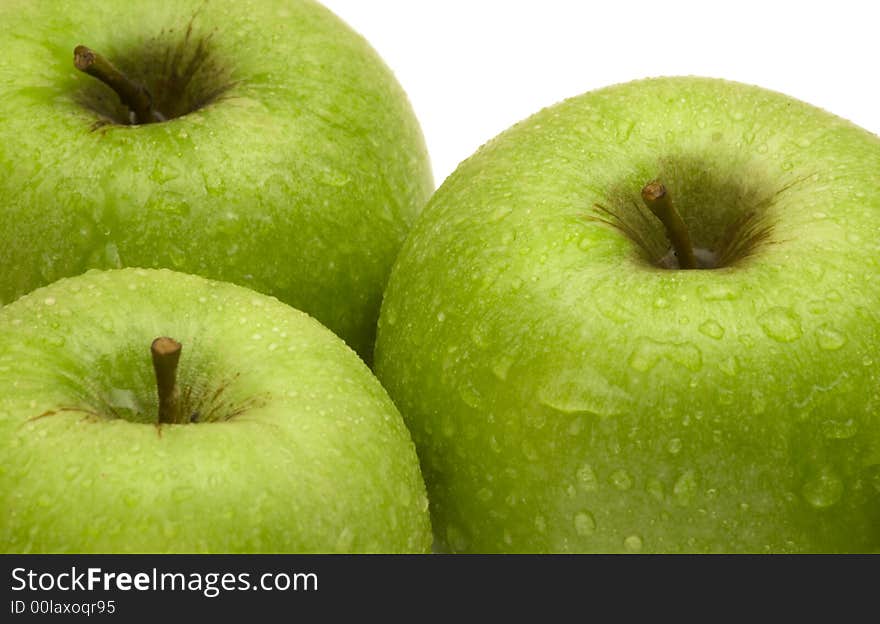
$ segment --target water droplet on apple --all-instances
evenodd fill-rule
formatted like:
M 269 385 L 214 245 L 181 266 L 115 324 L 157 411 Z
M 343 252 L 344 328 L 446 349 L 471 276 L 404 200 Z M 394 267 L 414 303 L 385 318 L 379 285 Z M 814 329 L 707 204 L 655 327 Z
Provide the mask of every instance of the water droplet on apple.
M 645 488 L 646 492 L 654 499 L 659 502 L 663 501 L 665 497 L 664 487 L 661 481 L 657 477 L 652 477 L 647 480 Z
M 408 508 L 413 504 L 413 493 L 409 484 L 403 481 L 398 484 L 397 491 L 397 500 L 401 507 Z
M 683 445 L 681 440 L 678 438 L 672 438 L 667 442 L 666 449 L 670 454 L 674 455 L 678 454 L 681 450 Z
M 383 312 L 383 319 L 386 324 L 390 327 L 395 325 L 397 321 L 397 312 L 396 308 L 392 306 L 388 306 Z
M 455 435 L 456 428 L 455 423 L 453 417 L 449 415 L 444 413 L 441 419 L 441 434 L 445 437 L 450 438 Z
M 863 241 L 862 236 L 855 232 L 851 232 L 846 235 L 847 242 L 855 246 L 859 246 Z
M 487 338 L 488 330 L 486 326 L 481 323 L 476 323 L 471 329 L 470 333 L 472 342 L 477 348 L 482 349 L 487 347 L 489 343 Z
M 535 529 L 540 533 L 544 533 L 546 530 L 546 520 L 543 515 L 539 515 L 535 517 L 534 522 Z
M 665 359 L 685 367 L 694 373 L 702 369 L 702 353 L 699 348 L 690 343 L 666 343 L 647 338 L 640 338 L 628 361 L 630 367 L 639 372 L 648 372 L 658 364 L 661 359 Z
M 583 464 L 577 471 L 576 476 L 581 489 L 589 492 L 598 490 L 598 480 L 590 464 Z
M 636 126 L 636 120 L 621 120 L 616 123 L 615 132 L 616 137 L 620 143 L 628 142 Z
M 864 469 L 864 476 L 869 486 L 878 494 L 880 494 L 880 464 L 874 464 Z
M 575 416 L 569 425 L 566 431 L 570 436 L 579 436 L 584 430 L 588 424 L 586 417 L 582 416 Z
M 653 303 L 654 307 L 659 309 L 663 309 L 668 308 L 670 304 L 668 300 L 663 297 L 658 297 Z
M 674 484 L 672 493 L 675 501 L 678 505 L 685 506 L 690 504 L 698 488 L 698 481 L 695 473 L 692 469 L 681 474 Z
M 325 184 L 335 187 L 341 187 L 345 186 L 351 182 L 351 177 L 346 172 L 336 169 L 326 168 L 321 173 L 321 181 Z
M 531 441 L 525 440 L 521 445 L 521 449 L 523 453 L 527 460 L 533 462 L 539 460 L 539 454 L 537 450 L 534 446 Z
M 335 542 L 334 548 L 337 553 L 346 553 L 351 552 L 355 541 L 355 532 L 349 527 L 344 527 L 340 532 Z
M 464 533 L 459 528 L 452 524 L 448 524 L 446 530 L 446 535 L 447 543 L 449 544 L 453 551 L 465 551 L 468 545 L 468 540 Z
M 729 406 L 735 404 L 735 396 L 733 392 L 727 389 L 719 388 L 717 391 L 717 398 L 719 405 Z
M 123 263 L 116 243 L 111 241 L 106 243 L 103 249 L 103 262 L 105 268 L 122 268 Z
M 624 548 L 627 552 L 634 553 L 638 553 L 642 551 L 643 545 L 643 541 L 641 537 L 637 535 L 630 535 L 624 539 L 623 544 Z
M 138 403 L 136 395 L 134 391 L 130 389 L 120 388 L 111 388 L 107 396 L 107 401 L 108 405 L 118 411 L 121 410 L 135 414 L 138 412 Z M 124 418 L 127 414 L 119 414 Z
M 541 404 L 553 410 L 566 414 L 584 413 L 600 417 L 612 416 L 625 402 L 630 400 L 629 394 L 611 383 L 599 371 L 591 371 L 593 375 L 585 376 L 571 373 L 558 375 L 542 384 L 538 392 L 538 399 Z
M 528 413 L 527 412 L 525 419 L 528 426 L 534 429 L 540 429 L 544 427 L 547 420 L 546 413 L 542 410 L 534 410 Z
M 632 353 L 628 361 L 630 367 L 639 372 L 648 372 L 658 363 L 659 359 L 655 350 L 650 346 L 653 341 L 648 341 L 640 344 Z
M 846 342 L 846 337 L 837 331 L 829 324 L 824 324 L 817 329 L 817 337 L 819 346 L 824 350 L 837 350 L 843 347 Z
M 735 301 L 739 296 L 739 291 L 732 287 L 726 284 L 710 284 L 699 288 L 700 298 L 706 301 Z
M 751 402 L 752 414 L 759 415 L 765 413 L 767 402 L 765 394 L 759 388 L 754 388 L 751 392 L 752 401 Z
M 719 323 L 713 320 L 708 320 L 700 325 L 699 330 L 701 333 L 711 338 L 718 340 L 724 337 L 725 330 Z
M 764 333 L 770 338 L 778 342 L 787 343 L 793 342 L 801 337 L 803 333 L 800 318 L 793 310 L 786 308 L 776 307 L 769 310 L 758 317 L 758 322 Z
M 481 407 L 483 400 L 481 395 L 477 389 L 468 381 L 465 381 L 459 389 L 459 395 L 464 403 L 473 408 L 477 408 Z
M 843 481 L 836 475 L 833 469 L 827 466 L 823 466 L 809 479 L 804 484 L 801 493 L 806 502 L 815 508 L 819 509 L 823 509 L 831 507 L 838 503 L 842 497 L 844 489 Z
M 509 206 L 499 206 L 490 214 L 489 219 L 490 222 L 497 222 L 502 220 L 513 211 Z
M 633 479 L 626 471 L 621 469 L 613 472 L 610 476 L 610 480 L 613 486 L 617 489 L 623 491 L 629 490 L 633 484 Z
M 185 267 L 187 260 L 187 254 L 183 249 L 176 245 L 168 245 L 166 252 L 168 260 L 172 268 L 181 269 Z
M 488 442 L 488 446 L 491 451 L 496 454 L 500 453 L 502 449 L 495 436 L 490 436 Z
M 727 358 L 721 361 L 719 365 L 720 370 L 724 373 L 732 377 L 737 375 L 739 371 L 740 367 L 739 362 L 736 356 L 731 355 Z
M 593 514 L 585 510 L 574 515 L 574 526 L 577 534 L 582 537 L 587 537 L 593 534 L 596 529 L 596 522 Z
M 813 300 L 807 303 L 807 308 L 810 313 L 816 315 L 825 315 L 828 311 L 827 303 L 825 301 L 817 300 Z
M 446 314 L 442 311 L 437 313 L 436 317 L 439 323 L 440 322 L 444 322 L 446 319 Z
M 823 436 L 829 439 L 849 439 L 855 436 L 858 431 L 858 423 L 852 418 L 844 420 L 827 419 L 823 421 L 820 426 Z
M 505 356 L 503 356 L 492 365 L 492 372 L 495 377 L 501 381 L 506 381 L 510 369 L 513 363 L 513 359 Z
M 597 301 L 596 305 L 602 315 L 609 320 L 618 324 L 623 324 L 629 321 L 633 318 L 632 314 L 632 310 L 628 307 L 616 301 L 606 302 Z
M 176 502 L 182 502 L 191 499 L 196 495 L 196 491 L 194 488 L 186 486 L 181 486 L 173 489 L 171 493 L 172 500 Z
M 55 267 L 55 258 L 48 253 L 42 253 L 39 265 L 39 271 L 41 276 L 45 282 L 50 283 L 55 281 L 61 277 Z

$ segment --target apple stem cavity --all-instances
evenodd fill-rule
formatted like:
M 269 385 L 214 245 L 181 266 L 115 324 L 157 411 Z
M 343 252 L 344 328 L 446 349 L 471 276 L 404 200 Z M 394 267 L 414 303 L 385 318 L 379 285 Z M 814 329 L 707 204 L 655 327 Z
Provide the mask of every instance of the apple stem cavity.
M 152 96 L 144 86 L 132 81 L 103 56 L 83 45 L 78 45 L 74 51 L 74 64 L 77 69 L 101 81 L 111 88 L 118 96 L 120 100 L 132 112 L 134 124 L 140 125 L 165 121 L 166 119 L 159 111 L 154 110 Z
M 182 344 L 169 337 L 158 337 L 151 343 L 151 352 L 158 393 L 159 403 L 158 424 L 176 424 L 181 422 L 179 400 L 179 391 L 176 381 L 176 373 L 182 348 Z
M 672 246 L 680 269 L 690 270 L 699 268 L 688 229 L 677 210 L 673 206 L 671 198 L 665 186 L 658 179 L 650 182 L 642 189 L 641 194 L 643 201 L 649 210 L 655 215 L 665 228 L 667 236 Z

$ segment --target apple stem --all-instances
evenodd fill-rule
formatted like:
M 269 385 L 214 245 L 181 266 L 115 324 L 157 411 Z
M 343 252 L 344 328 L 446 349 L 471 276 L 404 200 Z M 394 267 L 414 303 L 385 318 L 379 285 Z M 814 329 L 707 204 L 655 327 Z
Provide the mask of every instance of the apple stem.
M 176 382 L 176 374 L 182 346 L 179 342 L 167 337 L 158 337 L 151 343 L 151 352 L 159 399 L 159 409 L 158 420 L 159 424 L 174 424 L 180 422 L 179 413 L 179 392 Z
M 165 117 L 159 112 L 153 109 L 151 95 L 145 87 L 131 80 L 100 54 L 83 45 L 78 45 L 74 51 L 74 64 L 77 69 L 100 80 L 116 92 L 121 102 L 134 113 L 134 124 L 146 124 L 163 121 Z
M 647 207 L 665 227 L 667 237 L 672 245 L 680 269 L 699 269 L 688 229 L 677 210 L 673 207 L 671 198 L 665 186 L 658 180 L 654 180 L 646 185 L 641 192 L 642 199 Z

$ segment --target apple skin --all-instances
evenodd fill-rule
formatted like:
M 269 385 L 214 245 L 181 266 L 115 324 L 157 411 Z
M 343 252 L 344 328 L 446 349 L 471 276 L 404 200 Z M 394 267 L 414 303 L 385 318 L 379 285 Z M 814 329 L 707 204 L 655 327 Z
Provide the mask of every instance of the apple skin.
M 0 542 L 3 552 L 144 553 L 430 552 L 432 541 L 426 494 L 412 440 L 392 402 L 368 368 L 344 343 L 311 317 L 250 289 L 165 270 L 121 269 L 64 279 L 0 309 Z M 150 355 L 150 342 L 166 334 L 183 343 L 177 387 L 201 399 L 203 421 L 193 424 L 156 426 L 158 402 Z M 206 405 L 219 405 L 219 419 L 211 419 Z
M 0 256 L 0 304 L 7 303 L 35 288 L 91 268 L 162 267 L 236 283 L 274 296 L 318 318 L 364 357 L 370 358 L 382 293 L 391 265 L 414 218 L 434 189 L 422 133 L 402 89 L 369 44 L 325 8 L 311 1 L 144 0 L 89 3 L 11 0 L 0 7 L 0 45 L 6 52 L 0 59 L 0 214 L 4 226 Z M 157 54 L 182 41 L 189 22 L 193 27 L 187 55 L 209 34 L 210 63 L 201 82 L 232 84 L 218 100 L 190 114 L 160 124 L 95 126 L 104 118 L 82 104 L 83 94 L 99 92 L 106 101 L 117 101 L 111 90 L 73 68 L 73 48 L 80 43 L 90 46 L 138 80 L 146 48 Z
M 869 552 L 880 545 L 880 274 L 880 138 L 826 112 L 772 91 L 720 80 L 684 77 L 641 81 L 594 91 L 544 110 L 486 144 L 442 185 L 418 220 L 393 269 L 380 317 L 374 368 L 413 432 L 428 488 L 439 548 L 465 552 Z M 651 264 L 627 235 L 593 218 L 598 203 L 618 214 L 637 209 L 641 186 L 658 177 L 666 182 L 698 245 L 724 224 L 719 214 L 758 206 L 773 232 L 744 258 L 722 269 L 688 271 L 666 270 Z

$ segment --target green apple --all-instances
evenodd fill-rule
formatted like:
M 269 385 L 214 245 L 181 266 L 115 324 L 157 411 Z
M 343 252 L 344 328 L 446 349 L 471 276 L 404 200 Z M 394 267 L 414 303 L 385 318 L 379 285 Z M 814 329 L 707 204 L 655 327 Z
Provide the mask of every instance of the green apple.
M 165 270 L 125 269 L 92 272 L 39 289 L 0 310 L 0 548 L 4 552 L 64 552 L 87 553 L 165 552 L 281 553 L 300 552 L 428 552 L 432 542 L 425 490 L 412 440 L 392 402 L 363 362 L 338 338 L 308 315 L 247 288 Z
M 778 93 L 731 82 L 690 77 L 648 80 L 602 89 L 548 108 L 497 137 L 460 166 L 431 200 L 402 250 L 385 293 L 376 352 L 376 370 L 414 434 L 431 500 L 438 543 L 454 551 L 733 552 L 869 551 L 880 543 L 880 138 L 837 117 Z
M 0 304 L 7 303 L 39 286 L 94 268 L 163 267 L 237 283 L 274 296 L 315 316 L 366 358 L 370 358 L 382 292 L 392 263 L 411 223 L 434 187 L 422 135 L 404 92 L 370 45 L 325 8 L 309 0 L 141 0 L 92 2 L 5 0 L 0 9 L 0 188 Z M 96 52 L 101 62 L 89 64 L 80 53 L 74 66 L 74 49 L 81 44 Z M 114 80 L 124 99 L 95 76 Z

